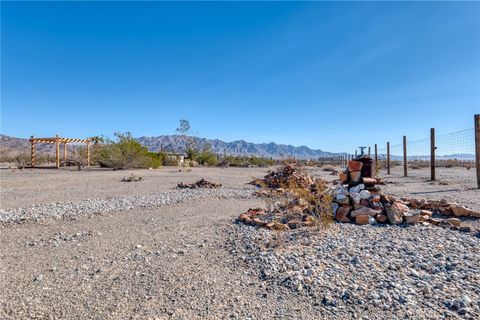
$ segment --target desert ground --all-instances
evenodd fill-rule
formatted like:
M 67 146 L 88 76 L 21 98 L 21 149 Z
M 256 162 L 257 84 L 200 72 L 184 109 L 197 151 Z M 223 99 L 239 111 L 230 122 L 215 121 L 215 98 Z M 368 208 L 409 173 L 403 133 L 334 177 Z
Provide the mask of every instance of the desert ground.
M 169 167 L 151 170 L 108 171 L 97 168 L 78 171 L 67 169 L 35 169 L 13 170 L 4 166 L 0 171 L 0 319 L 358 319 L 399 319 L 403 318 L 434 319 L 480 319 L 480 238 L 476 232 L 465 232 L 424 225 L 377 226 L 334 223 L 326 228 L 314 228 L 282 232 L 259 229 L 234 222 L 238 215 L 249 208 L 266 206 L 265 200 L 252 195 L 255 187 L 247 184 L 253 178 L 263 177 L 268 169 L 258 168 L 193 168 L 191 172 Z M 464 168 L 454 168 L 441 178 L 449 184 L 429 183 L 427 169 L 414 170 L 408 178 L 402 177 L 401 168 L 394 168 L 391 175 L 381 172 L 386 184 L 380 187 L 385 194 L 430 199 L 444 199 L 480 210 L 480 191 L 474 188 L 473 180 L 465 179 Z M 195 182 L 201 178 L 223 184 L 219 189 L 175 190 L 178 182 Z M 311 175 L 332 181 L 336 177 L 319 168 L 307 168 Z M 143 178 L 137 182 L 121 182 L 122 178 L 133 174 Z M 473 226 L 480 227 L 478 220 L 465 220 Z

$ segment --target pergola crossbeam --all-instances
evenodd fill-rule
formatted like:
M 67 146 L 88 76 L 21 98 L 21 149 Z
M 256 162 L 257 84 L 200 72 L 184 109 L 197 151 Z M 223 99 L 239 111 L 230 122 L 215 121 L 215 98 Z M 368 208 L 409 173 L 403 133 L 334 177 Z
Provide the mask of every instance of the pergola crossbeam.
M 81 143 L 86 144 L 87 148 L 87 166 L 90 166 L 90 145 L 91 139 L 87 139 L 69 138 L 60 137 L 57 135 L 56 137 L 38 138 L 31 136 L 30 140 L 31 146 L 31 166 L 35 168 L 36 144 L 38 143 L 51 144 L 55 144 L 56 158 L 55 165 L 56 163 L 56 168 L 60 168 L 60 144 L 63 144 L 64 152 L 64 160 L 66 163 L 67 155 L 67 143 Z

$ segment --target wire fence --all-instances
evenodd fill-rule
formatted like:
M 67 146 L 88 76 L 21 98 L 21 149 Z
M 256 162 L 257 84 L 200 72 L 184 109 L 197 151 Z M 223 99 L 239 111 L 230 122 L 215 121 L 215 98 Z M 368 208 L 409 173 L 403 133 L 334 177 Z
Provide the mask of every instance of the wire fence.
M 405 151 L 403 142 L 392 144 L 388 148 L 386 143 L 379 145 L 376 155 L 378 159 L 377 165 L 382 175 L 388 175 L 387 160 L 389 156 L 390 170 L 391 175 L 401 176 L 405 175 L 427 180 L 434 178 L 440 182 L 445 184 L 454 183 L 460 183 L 472 187 L 477 187 L 477 178 L 475 140 L 475 128 L 445 134 L 437 135 L 433 129 L 430 137 L 422 139 L 411 141 L 406 140 Z M 432 169 L 432 155 L 434 158 L 434 166 Z M 406 158 L 407 163 L 406 168 L 404 162 Z

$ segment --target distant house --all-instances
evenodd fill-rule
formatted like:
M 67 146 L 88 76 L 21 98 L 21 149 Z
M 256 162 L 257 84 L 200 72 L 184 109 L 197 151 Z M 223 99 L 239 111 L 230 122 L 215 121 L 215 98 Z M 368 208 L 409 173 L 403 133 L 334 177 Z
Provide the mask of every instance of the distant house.
M 169 144 L 165 147 L 162 145 L 159 151 L 165 153 L 169 159 L 174 160 L 175 160 L 179 163 L 177 164 L 183 165 L 187 156 L 186 153 L 182 152 L 176 152 L 176 151 L 173 144 Z

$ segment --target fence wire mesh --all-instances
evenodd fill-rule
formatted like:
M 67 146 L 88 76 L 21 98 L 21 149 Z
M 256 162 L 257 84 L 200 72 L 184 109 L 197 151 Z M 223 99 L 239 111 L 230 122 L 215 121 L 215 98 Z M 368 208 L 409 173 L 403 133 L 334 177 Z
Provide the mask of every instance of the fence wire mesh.
M 475 154 L 475 138 L 474 129 L 464 130 L 447 134 L 436 136 L 435 141 L 436 148 L 435 153 L 435 162 L 437 177 L 438 180 L 453 181 L 459 178 L 463 180 L 465 184 L 476 185 Z
M 460 183 L 469 187 L 476 187 L 475 148 L 475 133 L 474 128 L 435 136 L 435 168 L 436 180 L 447 183 Z M 407 160 L 408 176 L 428 180 L 431 178 L 431 137 L 412 141 L 407 141 Z M 391 173 L 395 175 L 403 175 L 403 161 L 404 163 L 403 143 L 390 144 L 390 163 Z M 386 143 L 378 147 L 378 166 L 382 174 L 386 174 L 387 152 Z

